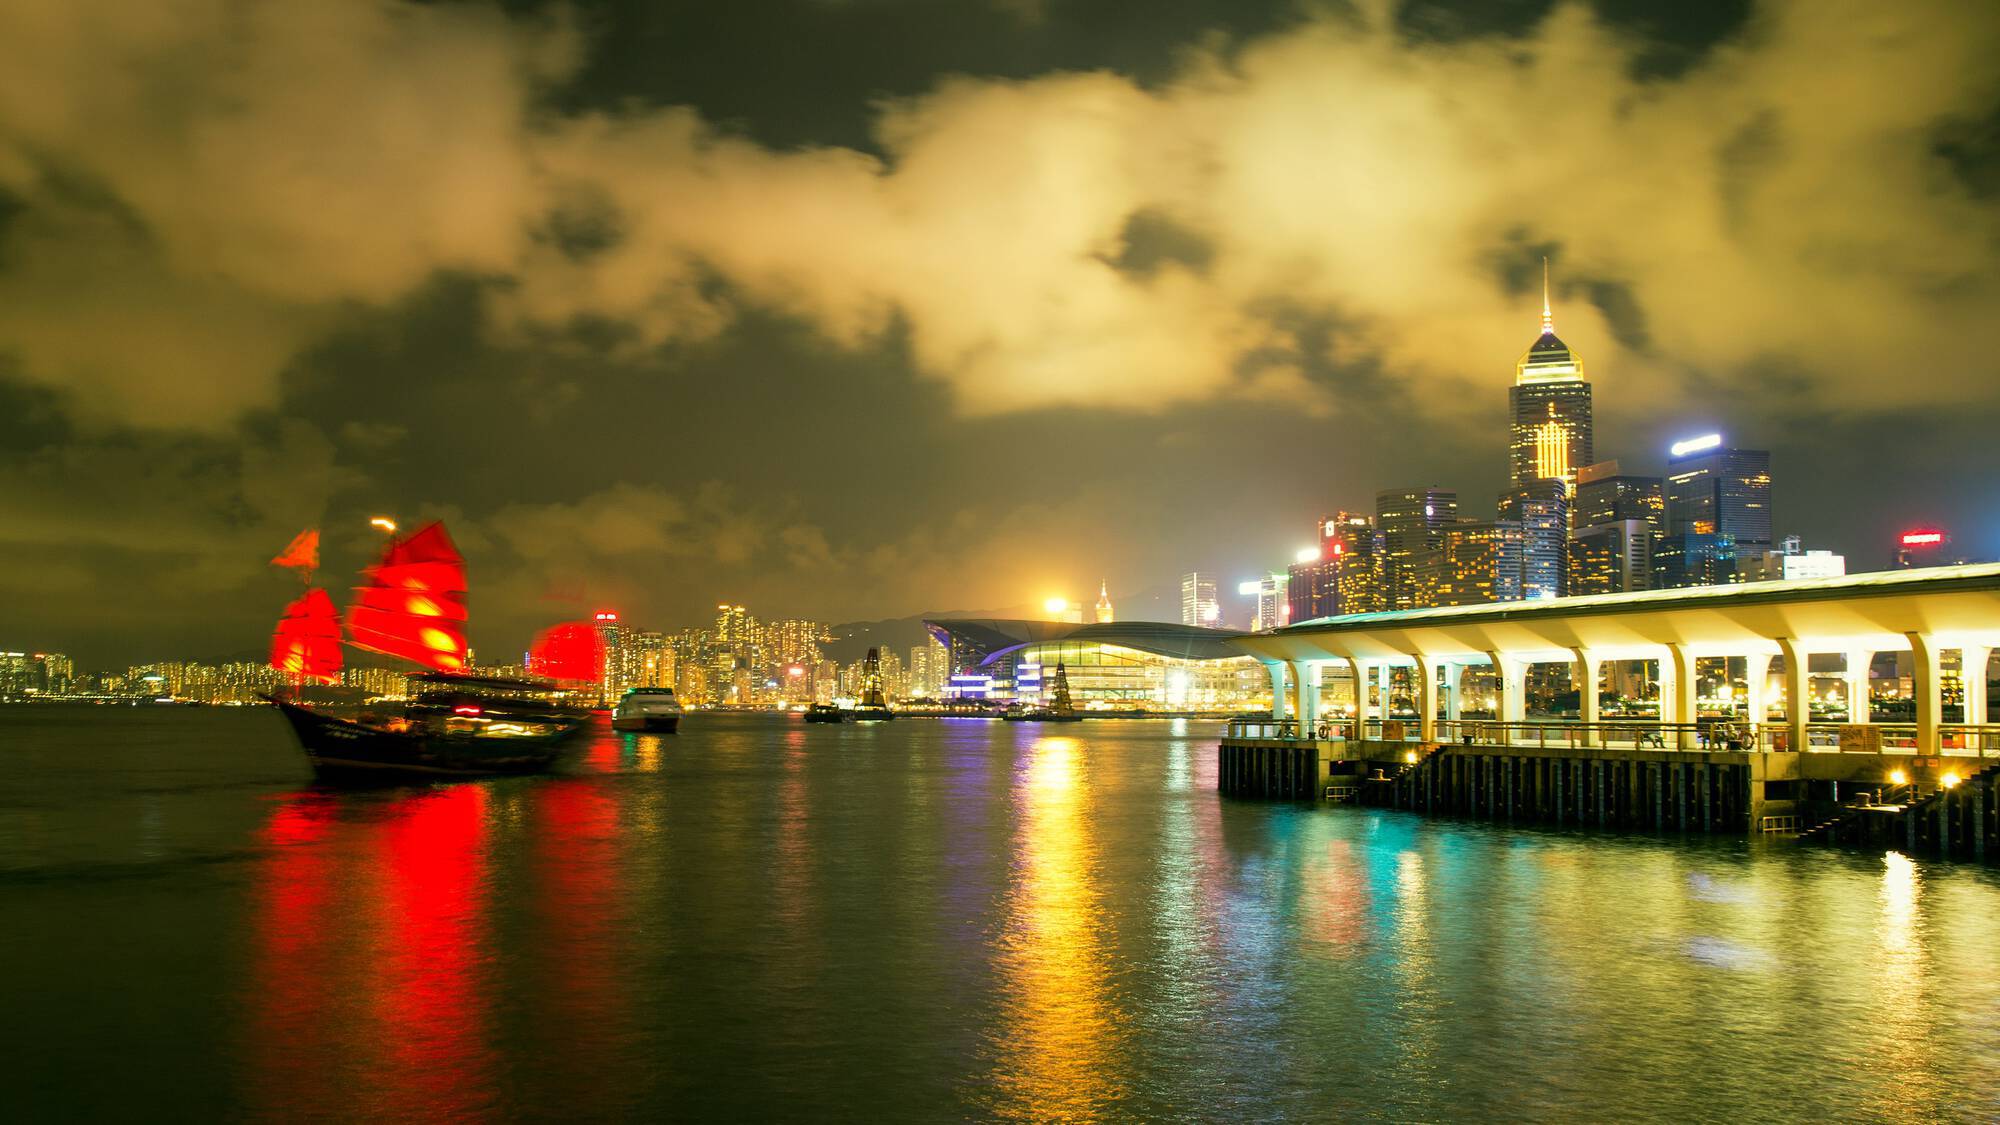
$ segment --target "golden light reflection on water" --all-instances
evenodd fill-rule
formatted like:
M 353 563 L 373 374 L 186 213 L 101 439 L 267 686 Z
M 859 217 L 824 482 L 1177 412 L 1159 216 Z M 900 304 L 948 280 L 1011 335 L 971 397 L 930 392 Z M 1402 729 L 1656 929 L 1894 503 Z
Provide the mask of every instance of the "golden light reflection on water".
M 1401 1079 L 1408 1081 L 1422 1080 L 1435 1073 L 1444 1060 L 1439 1041 L 1443 1016 L 1437 984 L 1438 964 L 1429 920 L 1431 907 L 1425 857 L 1415 850 L 1406 850 L 1396 855 L 1395 903 L 1390 924 L 1395 955 L 1389 962 L 1397 984 L 1397 1016 L 1406 1030 L 1393 1064 Z
M 1873 1018 L 1870 1022 L 1876 1044 L 1875 1062 L 1905 1095 L 1933 1082 L 1936 1061 L 1929 1046 L 1928 1005 L 1921 1002 L 1925 993 L 1924 950 L 1920 925 L 1921 878 L 1914 860 L 1893 851 L 1883 857 L 1884 866 L 1877 896 L 1879 953 L 1875 960 Z
M 1104 916 L 1086 762 L 1076 738 L 1047 737 L 1036 740 L 1022 785 L 1017 787 L 1019 865 L 999 960 L 1008 996 L 995 1034 L 999 1065 L 995 1080 L 999 1114 L 1018 1119 L 1090 1119 L 1104 1115 L 1125 1091 L 1109 1066 L 1126 1035 L 1108 988 L 1110 936 Z

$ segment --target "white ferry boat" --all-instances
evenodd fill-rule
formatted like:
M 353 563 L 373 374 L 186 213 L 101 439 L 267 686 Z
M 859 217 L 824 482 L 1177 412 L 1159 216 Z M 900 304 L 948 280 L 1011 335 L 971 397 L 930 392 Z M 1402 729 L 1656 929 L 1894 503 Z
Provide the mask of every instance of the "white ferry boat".
M 671 688 L 640 687 L 631 689 L 619 700 L 613 712 L 612 725 L 614 730 L 672 733 L 677 729 L 683 710 Z

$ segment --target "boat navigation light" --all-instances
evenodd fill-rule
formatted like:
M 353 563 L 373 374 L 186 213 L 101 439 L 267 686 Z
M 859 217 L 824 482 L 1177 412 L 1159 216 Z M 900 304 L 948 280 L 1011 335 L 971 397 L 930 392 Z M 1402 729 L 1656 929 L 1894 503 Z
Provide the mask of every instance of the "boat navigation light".
M 370 526 L 392 535 L 397 531 L 397 523 L 389 517 L 379 516 L 369 520 Z

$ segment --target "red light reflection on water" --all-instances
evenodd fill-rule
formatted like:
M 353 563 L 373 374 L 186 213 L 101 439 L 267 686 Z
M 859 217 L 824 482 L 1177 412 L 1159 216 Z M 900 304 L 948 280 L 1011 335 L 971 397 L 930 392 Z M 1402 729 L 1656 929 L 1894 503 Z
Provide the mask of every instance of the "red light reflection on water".
M 455 785 L 399 803 L 380 840 L 386 852 L 378 901 L 382 940 L 379 970 L 365 977 L 381 1027 L 390 1083 L 429 1112 L 452 1117 L 470 1111 L 486 1098 L 485 1084 L 491 1060 L 479 970 L 487 895 L 484 880 L 487 788 L 479 785 Z
M 334 859 L 322 845 L 333 827 L 331 805 L 314 795 L 305 793 L 280 806 L 265 826 L 261 842 L 271 850 L 254 902 L 256 947 L 253 954 L 253 1007 L 248 1039 L 259 1087 L 279 1091 L 310 1089 L 324 1084 L 325 1058 L 334 1041 L 325 1015 L 340 991 L 329 970 L 339 948 L 338 930 L 323 923 L 334 895 Z
M 386 806 L 354 806 L 322 793 L 300 794 L 275 811 L 262 836 L 270 849 L 253 899 L 255 942 L 247 1032 L 253 1098 L 265 1113 L 291 1117 L 302 1106 L 339 1106 L 356 1116 L 469 1117 L 490 1106 L 492 1053 L 482 966 L 486 924 L 486 788 L 460 785 L 398 798 Z
M 617 871 L 619 804 L 597 781 L 578 778 L 552 782 L 536 789 L 534 836 L 536 850 L 534 906 L 539 930 L 533 970 L 547 979 L 529 992 L 547 1005 L 535 1021 L 539 1034 L 549 1039 L 538 1054 L 543 1061 L 542 1078 L 555 1092 L 555 1105 L 567 1099 L 595 1104 L 618 1103 L 621 1095 L 607 1088 L 625 1071 L 604 1065 L 628 1023 L 624 952 L 616 935 L 621 931 L 622 890 Z M 615 762 L 621 740 L 608 736 L 592 747 L 591 758 L 608 751 Z

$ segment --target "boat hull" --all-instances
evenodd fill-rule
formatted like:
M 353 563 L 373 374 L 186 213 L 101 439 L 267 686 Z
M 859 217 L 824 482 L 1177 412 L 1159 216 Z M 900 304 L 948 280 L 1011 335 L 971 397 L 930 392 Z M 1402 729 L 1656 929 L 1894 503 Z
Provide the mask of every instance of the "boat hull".
M 498 739 L 395 731 L 327 715 L 282 700 L 276 704 L 291 726 L 317 777 L 325 781 L 384 782 L 397 780 L 494 777 L 545 772 L 559 760 L 568 741 L 581 727 L 567 726 L 549 734 Z
M 646 733 L 676 733 L 681 716 L 677 714 L 661 714 L 657 715 L 643 715 L 613 716 L 612 729 L 623 732 Z

